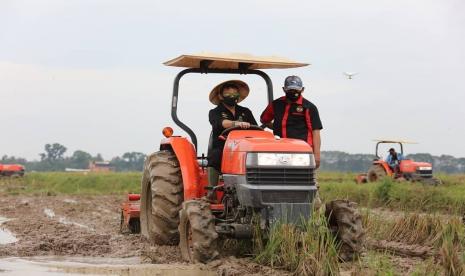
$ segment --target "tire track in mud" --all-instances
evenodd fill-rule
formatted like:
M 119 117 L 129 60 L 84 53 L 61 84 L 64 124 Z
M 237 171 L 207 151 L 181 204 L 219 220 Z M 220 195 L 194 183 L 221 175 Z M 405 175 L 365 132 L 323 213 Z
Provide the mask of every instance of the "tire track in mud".
M 124 258 L 131 257 L 141 257 L 141 263 L 149 263 L 168 264 L 174 266 L 187 264 L 182 260 L 178 246 L 151 246 L 139 235 L 125 235 L 119 233 L 120 213 L 120 206 L 125 197 L 121 196 L 47 196 L 41 197 L 35 196 L 3 196 L 0 200 L 0 215 L 11 219 L 2 225 L 11 231 L 19 239 L 16 243 L 0 246 L 0 257 L 61 256 L 65 258 L 88 257 Z M 254 263 L 251 258 L 237 258 L 228 256 L 204 265 L 198 264 L 192 265 L 207 271 L 215 271 L 217 275 L 290 275 L 289 272 L 274 269 Z M 60 218 L 64 218 L 68 223 L 64 223 Z
M 11 219 L 3 225 L 19 239 L 16 243 L 0 247 L 0 256 L 21 256 L 54 255 L 103 256 L 110 256 L 121 257 L 138 256 L 143 245 L 139 235 L 122 235 L 118 232 L 119 226 L 119 204 L 122 198 L 118 196 L 79 197 L 50 196 L 46 197 L 31 197 L 7 196 L 0 199 L 0 214 Z

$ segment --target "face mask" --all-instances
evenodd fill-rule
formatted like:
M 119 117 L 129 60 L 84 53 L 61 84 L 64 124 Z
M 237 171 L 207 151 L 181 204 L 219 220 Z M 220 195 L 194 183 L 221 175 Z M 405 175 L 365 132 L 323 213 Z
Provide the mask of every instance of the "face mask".
M 223 102 L 227 105 L 231 107 L 234 107 L 236 104 L 237 106 L 238 98 L 239 97 L 224 97 Z
M 291 92 L 286 92 L 286 98 L 291 101 L 293 102 L 297 101 L 297 100 L 300 96 L 300 92 L 296 92 L 295 91 Z

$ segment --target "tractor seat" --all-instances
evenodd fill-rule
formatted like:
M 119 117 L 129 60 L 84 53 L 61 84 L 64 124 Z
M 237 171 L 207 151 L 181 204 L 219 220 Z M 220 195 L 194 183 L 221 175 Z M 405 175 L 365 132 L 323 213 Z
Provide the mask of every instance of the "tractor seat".
M 206 158 L 198 157 L 197 160 L 197 162 L 200 167 L 204 167 L 204 168 L 208 167 L 208 159 Z
M 204 168 L 208 167 L 208 159 L 206 158 L 198 157 L 197 160 L 197 162 L 200 167 L 204 167 Z M 210 133 L 208 145 L 207 152 L 207 156 L 209 155 L 212 148 L 213 136 L 213 132 L 211 131 Z
M 209 137 L 207 152 L 207 155 L 209 155 L 211 150 L 213 146 L 212 144 L 213 142 L 213 131 L 211 131 Z

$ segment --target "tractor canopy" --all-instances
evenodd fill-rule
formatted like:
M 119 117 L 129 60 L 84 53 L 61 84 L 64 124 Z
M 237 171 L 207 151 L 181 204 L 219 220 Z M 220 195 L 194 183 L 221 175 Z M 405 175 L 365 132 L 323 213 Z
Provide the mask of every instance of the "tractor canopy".
M 273 101 L 273 87 L 272 82 L 268 75 L 259 69 L 284 69 L 301 67 L 309 65 L 309 63 L 296 62 L 286 58 L 273 56 L 267 57 L 262 57 L 245 54 L 218 54 L 204 52 L 206 53 L 180 55 L 180 56 L 165 62 L 164 65 L 170 66 L 187 68 L 178 73 L 174 80 L 171 110 L 171 116 L 174 122 L 190 136 L 192 143 L 197 151 L 197 138 L 193 130 L 181 121 L 177 115 L 177 110 L 179 95 L 179 86 L 180 80 L 185 74 L 192 73 L 209 74 L 207 73 L 226 74 L 253 74 L 258 75 L 265 80 L 267 87 L 267 102 L 270 103 Z
M 377 142 L 376 145 L 375 155 L 378 159 L 380 158 L 378 153 L 379 145 L 382 144 L 399 144 L 400 146 L 402 156 L 404 154 L 403 145 L 404 144 L 417 144 L 417 142 L 403 140 L 397 139 L 373 139 L 373 141 Z
M 252 69 L 282 69 L 302 67 L 310 64 L 306 63 L 296 62 L 286 58 L 274 56 L 261 57 L 243 53 L 223 54 L 209 53 L 205 52 L 205 53 L 183 55 L 165 62 L 164 65 L 170 66 L 190 68 L 201 68 L 208 64 L 207 69 L 239 69 L 243 68 Z

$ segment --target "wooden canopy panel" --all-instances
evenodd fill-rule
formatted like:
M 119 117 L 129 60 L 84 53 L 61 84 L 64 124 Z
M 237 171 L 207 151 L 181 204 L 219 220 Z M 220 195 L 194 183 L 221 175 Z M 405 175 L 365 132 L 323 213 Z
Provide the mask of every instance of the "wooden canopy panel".
M 413 141 L 409 141 L 394 139 L 375 139 L 372 141 L 383 143 L 394 143 L 411 144 L 416 144 L 418 143 Z
M 259 57 L 246 54 L 225 54 L 199 53 L 201 54 L 186 55 L 182 55 L 164 63 L 164 65 L 178 67 L 197 68 L 201 68 L 201 62 L 206 60 L 205 64 L 208 64 L 208 69 L 240 69 L 240 66 L 246 66 L 247 69 L 278 69 L 303 67 L 309 65 L 308 63 L 302 63 L 293 61 L 285 58 L 272 56 L 268 57 Z

